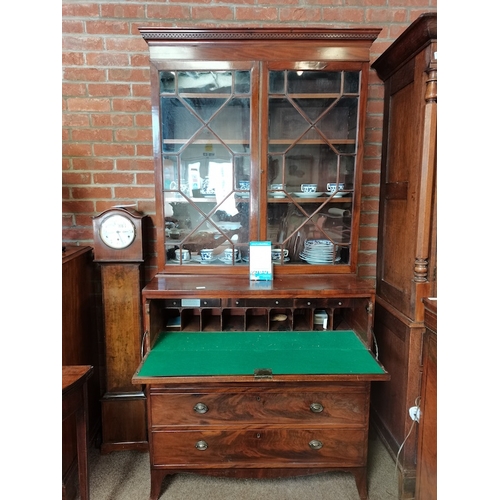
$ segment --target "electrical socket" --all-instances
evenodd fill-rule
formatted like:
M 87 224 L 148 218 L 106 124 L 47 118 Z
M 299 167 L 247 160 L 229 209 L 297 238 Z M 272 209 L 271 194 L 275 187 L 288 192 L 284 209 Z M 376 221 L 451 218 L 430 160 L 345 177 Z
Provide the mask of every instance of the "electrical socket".
M 418 422 L 420 421 L 420 409 L 418 406 L 414 406 L 410 408 L 409 409 L 409 414 L 411 419 Z

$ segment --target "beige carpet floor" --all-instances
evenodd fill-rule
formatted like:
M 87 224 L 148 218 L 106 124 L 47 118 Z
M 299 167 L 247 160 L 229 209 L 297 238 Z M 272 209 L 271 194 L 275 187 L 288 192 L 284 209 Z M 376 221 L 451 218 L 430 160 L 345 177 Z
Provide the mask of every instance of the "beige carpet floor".
M 332 472 L 311 476 L 268 480 L 216 478 L 186 474 L 167 476 L 163 483 L 160 500 L 323 500 L 359 500 L 357 489 L 352 475 L 344 472 Z M 144 452 L 130 451 L 121 451 L 103 455 L 95 448 L 91 448 L 89 459 L 90 481 L 90 500 L 148 500 L 150 488 L 149 465 L 149 454 Z M 397 483 L 395 463 L 379 439 L 374 434 L 369 441 L 368 474 L 369 500 L 397 500 Z

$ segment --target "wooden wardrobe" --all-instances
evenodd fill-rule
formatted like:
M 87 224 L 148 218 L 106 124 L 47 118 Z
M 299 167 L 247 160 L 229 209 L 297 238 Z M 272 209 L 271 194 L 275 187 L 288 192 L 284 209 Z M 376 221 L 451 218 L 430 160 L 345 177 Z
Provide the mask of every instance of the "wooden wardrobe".
M 372 65 L 384 83 L 385 93 L 377 262 L 377 278 L 374 335 L 380 361 L 391 375 L 391 382 L 374 384 L 372 398 L 373 419 L 375 426 L 398 462 L 401 499 L 414 498 L 417 458 L 418 424 L 409 417 L 409 407 L 418 406 L 422 372 L 422 343 L 425 330 L 423 298 L 437 296 L 436 251 L 436 164 L 437 78 L 437 13 L 428 13 L 420 16 Z

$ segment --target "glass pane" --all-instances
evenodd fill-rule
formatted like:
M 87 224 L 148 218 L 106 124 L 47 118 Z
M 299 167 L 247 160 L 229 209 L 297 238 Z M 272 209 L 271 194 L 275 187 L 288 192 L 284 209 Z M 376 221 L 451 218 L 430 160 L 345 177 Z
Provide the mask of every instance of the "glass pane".
M 245 153 L 248 149 L 250 138 L 250 99 L 246 98 L 242 99 L 238 98 L 232 98 L 220 111 L 213 119 L 210 125 L 215 134 L 234 152 Z
M 167 93 L 174 93 L 175 89 L 176 79 L 175 80 L 176 73 L 169 71 L 159 71 L 160 90 L 160 94 Z
M 217 111 L 219 111 L 222 107 L 228 100 L 224 98 L 211 98 L 185 97 L 182 101 L 188 104 L 192 112 L 198 116 L 202 122 L 207 123 L 210 121 Z
M 288 99 L 271 99 L 269 109 L 269 140 L 297 139 L 309 129 L 310 125 L 307 121 L 292 104 Z
M 288 93 L 293 94 L 307 93 L 309 94 L 314 93 L 318 94 L 323 93 L 340 93 L 341 89 L 341 83 L 342 73 L 340 72 L 303 71 L 288 71 Z
M 221 94 L 230 94 L 232 91 L 232 72 L 222 71 L 191 71 L 187 72 L 178 72 L 179 88 L 179 93 L 203 93 L 207 92 Z
M 285 72 L 281 71 L 269 71 L 269 94 L 285 94 Z
M 250 71 L 235 71 L 235 93 L 240 94 L 249 94 L 251 89 L 250 82 Z
M 179 185 L 179 178 L 177 161 L 177 157 L 163 156 L 163 182 L 164 190 L 176 190 Z
M 174 152 L 179 151 L 183 143 L 199 130 L 202 125 L 201 121 L 193 114 L 181 100 L 176 97 L 162 97 L 160 102 L 162 122 L 163 152 Z
M 359 88 L 360 72 L 345 72 L 344 87 L 344 93 L 350 93 L 359 94 Z

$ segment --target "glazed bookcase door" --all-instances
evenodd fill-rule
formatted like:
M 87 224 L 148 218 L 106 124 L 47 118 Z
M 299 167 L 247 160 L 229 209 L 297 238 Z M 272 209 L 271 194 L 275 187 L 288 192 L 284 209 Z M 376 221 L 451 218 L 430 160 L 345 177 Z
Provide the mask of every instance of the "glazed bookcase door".
M 288 66 L 268 64 L 263 73 L 263 78 L 268 82 L 264 113 L 267 118 L 267 177 L 264 181 L 267 191 L 264 195 L 267 218 L 265 238 L 271 241 L 273 246 L 284 249 L 277 262 L 289 265 L 305 265 L 311 271 L 312 265 L 335 272 L 345 272 L 351 269 L 358 232 L 354 222 L 357 165 L 360 151 L 359 142 L 362 109 L 361 90 L 363 83 L 361 65 L 341 66 L 323 63 L 319 69 L 290 63 Z
M 157 170 L 157 209 L 165 222 L 159 233 L 164 242 L 163 265 L 170 271 L 181 266 L 200 268 L 199 263 L 221 266 L 241 263 L 250 240 L 258 238 L 251 222 L 253 201 L 256 197 L 252 172 L 257 150 L 255 146 L 256 135 L 252 128 L 256 120 L 253 103 L 256 95 L 256 69 L 252 63 L 240 64 L 212 63 L 207 67 L 177 63 L 175 66 L 158 69 L 158 135 L 160 139 L 158 146 L 160 161 Z M 211 253 L 201 263 L 202 249 L 212 249 Z
M 323 42 L 322 37 L 331 33 L 313 32 L 309 35 L 318 39 L 306 49 L 298 39 L 288 46 L 279 38 L 288 36 L 289 32 L 264 33 L 270 49 L 260 38 L 263 34 L 251 31 L 186 33 L 186 40 L 178 41 L 179 33 L 161 29 L 151 34 L 151 64 L 154 156 L 155 160 L 157 258 L 159 273 L 248 275 L 249 242 L 269 240 L 275 250 L 274 274 L 351 274 L 357 271 L 360 212 L 360 195 L 368 72 L 368 48 L 374 33 L 359 33 L 369 41 L 354 38 L 347 43 L 353 46 L 327 58 L 325 49 L 346 42 Z M 191 39 L 212 40 L 206 45 L 191 45 Z M 358 43 L 365 47 L 357 52 Z M 292 36 L 301 39 L 302 32 Z

